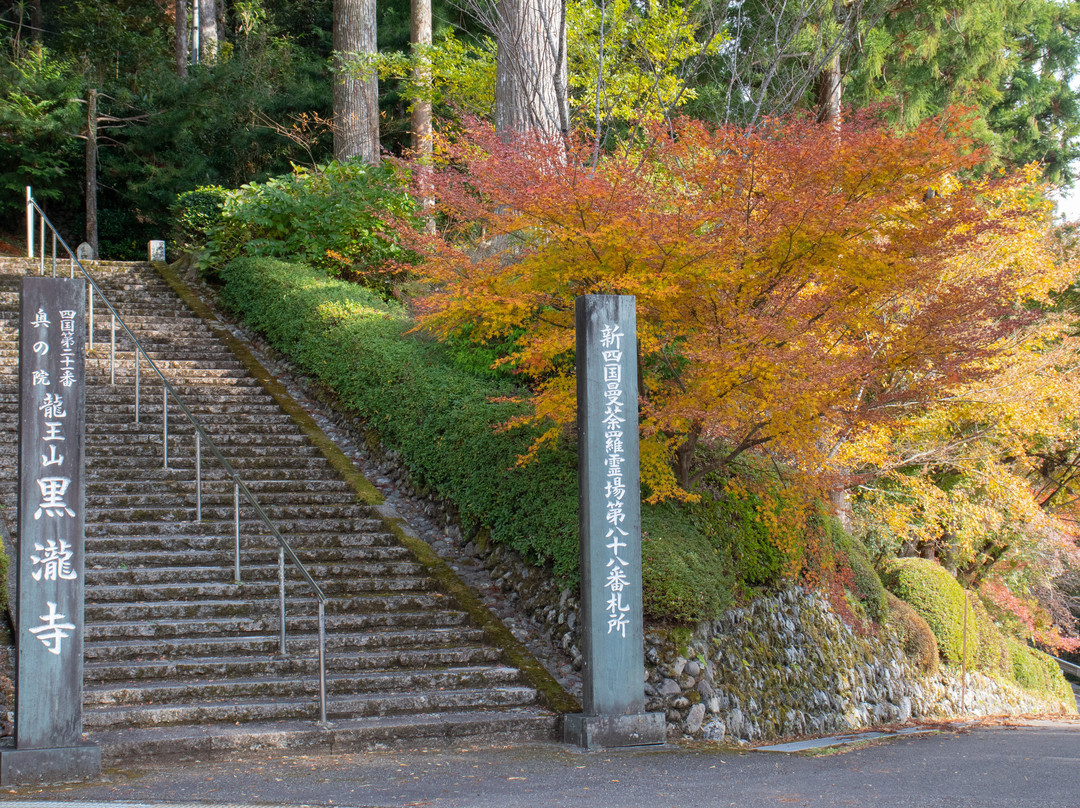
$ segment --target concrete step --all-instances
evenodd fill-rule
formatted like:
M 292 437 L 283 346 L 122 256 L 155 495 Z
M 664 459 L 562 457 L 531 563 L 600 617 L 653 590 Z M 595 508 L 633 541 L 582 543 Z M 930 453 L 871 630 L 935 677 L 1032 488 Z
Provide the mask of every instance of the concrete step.
M 210 722 L 240 722 L 313 718 L 317 716 L 317 702 L 313 691 L 310 698 L 270 698 L 229 699 L 225 701 L 198 701 L 175 705 L 139 705 L 91 708 L 84 711 L 83 729 L 96 730 L 135 726 L 154 726 L 170 724 L 198 724 Z M 520 686 L 501 686 L 478 689 L 460 689 L 401 694 L 388 693 L 328 697 L 327 714 L 329 719 L 393 715 L 515 707 L 521 707 L 535 703 L 536 695 L 532 688 Z
M 558 716 L 531 708 L 505 708 L 496 710 L 444 711 L 438 713 L 348 718 L 336 718 L 330 725 L 320 726 L 311 719 L 246 722 L 242 724 L 209 724 L 163 728 L 118 728 L 93 733 L 94 741 L 100 744 L 104 761 L 132 763 L 164 756 L 199 757 L 228 757 L 241 751 L 348 752 L 373 747 L 445 746 L 451 749 L 481 739 L 486 743 L 520 743 L 553 741 L 559 738 L 561 722 Z
M 94 643 L 106 643 L 92 647 L 114 649 L 123 654 L 124 643 L 148 641 L 152 643 L 143 653 L 154 656 L 165 640 L 175 640 L 179 643 L 171 653 L 180 654 L 184 648 L 193 647 L 192 655 L 208 654 L 197 647 L 206 637 L 222 637 L 237 643 L 243 642 L 246 635 L 255 634 L 269 654 L 276 652 L 280 627 L 275 608 L 254 616 L 239 615 L 219 616 L 209 623 L 204 617 L 174 618 L 160 622 L 96 619 L 86 625 L 87 658 L 91 658 L 91 648 Z M 347 642 L 356 647 L 361 647 L 347 636 L 349 632 L 373 632 L 385 642 L 394 639 L 393 631 L 404 631 L 420 645 L 426 640 L 417 632 L 421 629 L 457 629 L 456 633 L 443 635 L 440 644 L 467 641 L 468 634 L 463 634 L 465 617 L 461 612 L 421 608 L 387 612 L 327 614 L 326 619 L 328 649 Z M 313 636 L 317 629 L 317 619 L 313 609 L 310 613 L 287 616 L 286 623 L 290 649 L 293 645 L 292 637 L 298 634 Z M 429 635 L 428 640 L 438 639 L 437 635 Z
M 259 698 L 279 700 L 305 698 L 317 693 L 317 660 L 302 668 L 294 659 L 276 660 L 267 657 L 262 664 L 269 669 L 258 671 L 258 676 L 245 676 L 237 669 L 223 668 L 220 674 L 202 673 L 190 678 L 178 673 L 169 681 L 149 680 L 95 683 L 84 690 L 84 705 L 86 709 L 115 705 L 145 706 L 184 705 L 193 702 L 223 699 L 237 700 Z M 326 679 L 327 693 L 331 700 L 386 693 L 419 693 L 457 689 L 492 690 L 519 685 L 520 673 L 516 669 L 498 665 L 488 666 L 451 666 L 429 671 L 352 671 L 341 673 L 328 671 Z
M 276 671 L 276 675 L 310 675 L 318 672 L 317 643 L 313 636 L 287 637 L 288 657 L 279 656 L 279 644 L 276 638 L 207 638 L 189 643 L 172 642 L 174 653 L 168 653 L 166 648 L 155 649 L 136 655 L 137 649 L 122 646 L 116 650 L 129 652 L 104 655 L 87 653 L 85 667 L 87 681 L 98 683 L 121 681 L 141 682 L 177 678 L 195 678 L 250 677 Z M 362 650 L 358 644 L 345 644 L 339 641 L 327 650 L 326 660 L 327 670 L 333 672 L 378 671 L 445 668 L 450 666 L 491 664 L 498 660 L 498 653 L 494 649 L 459 638 L 458 644 L 432 647 Z M 205 649 L 201 654 L 192 651 L 193 646 Z

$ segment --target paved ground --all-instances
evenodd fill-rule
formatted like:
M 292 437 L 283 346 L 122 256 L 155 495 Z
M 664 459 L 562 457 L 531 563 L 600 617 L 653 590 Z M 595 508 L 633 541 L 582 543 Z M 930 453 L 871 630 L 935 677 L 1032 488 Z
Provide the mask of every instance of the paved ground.
M 99 782 L 61 787 L 5 789 L 0 795 L 3 808 L 54 805 L 90 808 L 105 805 L 211 804 L 216 805 L 409 806 L 441 808 L 572 808 L 762 808 L 766 806 L 875 806 L 958 808 L 996 806 L 1053 808 L 1080 805 L 1080 720 L 1033 722 L 1025 726 L 975 726 L 874 741 L 804 756 L 691 746 L 613 753 L 582 753 L 558 745 L 465 749 L 454 751 L 412 750 L 326 756 L 251 755 L 228 761 L 175 763 L 152 768 L 110 769 Z

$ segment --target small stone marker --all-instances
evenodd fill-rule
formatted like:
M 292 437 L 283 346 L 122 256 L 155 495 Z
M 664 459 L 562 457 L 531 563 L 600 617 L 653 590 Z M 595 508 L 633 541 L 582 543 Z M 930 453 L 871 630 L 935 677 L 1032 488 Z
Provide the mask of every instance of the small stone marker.
M 166 260 L 165 247 L 165 242 L 162 240 L 151 240 L 148 244 L 148 260 L 152 262 L 158 261 L 163 262 Z
M 644 651 L 641 579 L 640 504 L 638 433 L 636 306 L 635 297 L 590 295 L 576 300 L 577 391 L 579 448 L 579 515 L 581 554 L 581 610 L 584 658 L 583 675 L 583 713 L 564 716 L 564 740 L 589 749 L 664 744 L 666 725 L 664 713 L 644 713 Z
M 18 543 L 15 749 L 0 751 L 0 785 L 15 785 L 84 779 L 100 774 L 101 749 L 82 740 L 84 574 L 84 489 L 86 284 L 84 280 L 27 277 L 22 280 L 20 327 L 19 539 Z
M 87 242 L 84 241 L 77 246 L 76 253 L 76 257 L 80 262 L 85 261 L 91 261 L 95 259 L 93 247 Z

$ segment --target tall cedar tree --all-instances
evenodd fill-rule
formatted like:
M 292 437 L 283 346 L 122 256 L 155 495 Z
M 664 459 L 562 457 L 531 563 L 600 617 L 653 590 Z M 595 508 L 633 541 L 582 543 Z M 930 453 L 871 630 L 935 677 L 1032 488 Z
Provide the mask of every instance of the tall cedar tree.
M 345 70 L 335 71 L 333 93 L 334 157 L 341 161 L 358 156 L 367 163 L 376 164 L 380 157 L 379 132 L 378 79 L 372 68 L 366 76 Z M 374 0 L 333 0 L 333 50 L 345 57 L 351 54 L 367 55 L 376 53 L 376 4 Z

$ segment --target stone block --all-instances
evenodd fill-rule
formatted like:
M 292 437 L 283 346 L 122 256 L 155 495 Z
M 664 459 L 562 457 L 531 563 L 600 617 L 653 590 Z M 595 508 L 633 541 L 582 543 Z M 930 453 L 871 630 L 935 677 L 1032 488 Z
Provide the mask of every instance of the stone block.
M 101 749 L 95 745 L 82 745 L 71 747 L 0 750 L 0 785 L 11 786 L 76 782 L 99 777 L 101 770 Z
M 148 244 L 148 260 L 152 262 L 158 261 L 163 262 L 166 260 L 165 249 L 165 242 L 162 240 L 151 240 Z
M 640 713 L 627 715 L 595 715 L 571 714 L 564 717 L 563 737 L 565 742 L 590 750 L 663 744 L 666 739 L 666 723 L 663 713 Z

